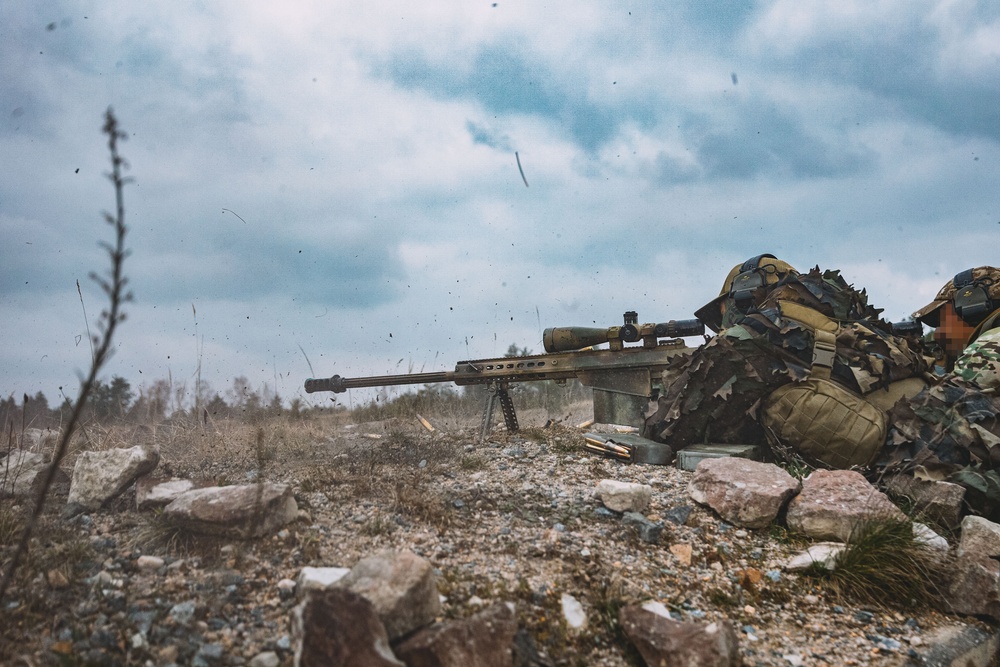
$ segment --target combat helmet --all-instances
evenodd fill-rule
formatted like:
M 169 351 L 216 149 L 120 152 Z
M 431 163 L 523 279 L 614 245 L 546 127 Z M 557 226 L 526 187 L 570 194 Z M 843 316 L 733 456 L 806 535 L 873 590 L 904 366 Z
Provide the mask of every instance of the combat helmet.
M 694 312 L 696 317 L 712 330 L 718 333 L 723 327 L 723 318 L 722 305 L 726 302 L 727 308 L 733 308 L 744 313 L 762 300 L 771 287 L 788 275 L 799 275 L 792 266 L 770 254 L 761 254 L 733 267 L 729 273 L 718 296 Z
M 989 266 L 983 266 L 960 272 L 943 286 L 933 301 L 914 313 L 913 318 L 936 329 L 940 324 L 940 308 L 949 302 L 953 303 L 956 313 L 969 325 L 976 326 L 1000 307 L 1000 269 Z

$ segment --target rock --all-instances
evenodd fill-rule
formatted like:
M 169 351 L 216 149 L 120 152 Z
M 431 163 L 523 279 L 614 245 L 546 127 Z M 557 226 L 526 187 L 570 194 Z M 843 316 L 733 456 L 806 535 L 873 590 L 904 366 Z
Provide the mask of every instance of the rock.
M 741 664 L 736 630 L 729 621 L 718 621 L 710 623 L 685 623 L 672 620 L 638 606 L 624 606 L 619 613 L 619 620 L 625 634 L 639 652 L 647 665 L 672 665 L 726 667 L 736 667 Z
M 286 578 L 279 581 L 276 586 L 279 594 L 279 598 L 283 600 L 292 598 L 295 594 L 297 587 L 296 581 Z
M 950 547 L 946 539 L 938 534 L 932 529 L 923 523 L 913 522 L 912 529 L 915 542 L 942 554 L 947 553 Z
M 390 640 L 394 640 L 420 627 L 430 624 L 440 612 L 441 606 L 433 569 L 429 562 L 409 551 L 385 551 L 360 560 L 339 582 L 339 586 L 364 596 L 372 603 L 388 634 Z
M 61 433 L 59 429 L 44 428 L 26 428 L 21 435 L 21 449 L 36 451 L 47 448 L 54 448 L 58 443 Z
M 636 530 L 640 539 L 645 542 L 652 544 L 657 544 L 664 527 L 662 522 L 653 522 L 637 512 L 625 512 L 623 516 L 623 524 Z
M 47 572 L 46 577 L 49 587 L 56 590 L 64 589 L 69 587 L 70 583 L 65 574 L 60 569 L 52 569 Z
M 164 565 L 164 560 L 158 557 L 147 555 L 141 555 L 136 561 L 136 565 L 139 570 L 148 571 L 155 571 Z
M 140 511 L 164 507 L 182 493 L 194 489 L 196 485 L 192 480 L 172 478 L 158 478 L 147 475 L 136 480 L 136 501 L 137 507 Z
M 21 449 L 12 449 L 8 455 L 0 459 L 0 497 L 33 498 L 40 492 L 49 468 L 43 455 Z M 58 469 L 52 484 L 65 485 L 69 478 L 63 470 Z
M 254 656 L 248 663 L 248 667 L 280 667 L 280 659 L 276 653 L 272 651 L 265 651 Z
M 554 663 L 542 652 L 538 648 L 531 634 L 524 628 L 519 628 L 516 633 L 513 642 L 513 660 L 515 667 L 554 667 Z
M 514 604 L 500 603 L 491 606 L 467 619 L 449 621 L 420 630 L 396 647 L 396 655 L 409 667 L 513 667 L 512 649 L 517 627 Z
M 996 620 L 1000 620 L 1000 563 L 986 555 L 975 552 L 968 552 L 957 557 L 949 568 L 950 576 L 945 588 L 944 601 L 948 610 L 960 614 L 989 616 Z
M 246 538 L 266 535 L 295 520 L 298 510 L 290 485 L 265 482 L 261 484 L 194 489 L 181 494 L 163 509 L 163 517 L 170 522 L 193 532 L 207 535 Z
M 644 511 L 649 505 L 652 493 L 652 487 L 645 484 L 631 483 L 608 479 L 604 479 L 597 484 L 597 493 L 602 502 L 607 508 L 616 512 L 623 512 L 627 511 L 638 512 Z
M 195 600 L 190 600 L 185 602 L 176 604 L 169 610 L 169 617 L 173 619 L 178 625 L 186 626 L 190 624 L 193 620 L 197 611 L 197 606 Z
M 139 445 L 126 449 L 112 449 L 104 451 L 87 451 L 80 454 L 74 467 L 69 494 L 68 503 L 80 505 L 91 511 L 96 510 L 125 491 L 139 477 L 149 473 L 156 468 L 160 456 L 158 447 L 154 445 Z
M 320 590 L 331 587 L 339 582 L 345 576 L 351 571 L 347 568 L 327 567 L 303 567 L 300 572 L 297 581 L 298 591 L 302 594 L 309 590 Z
M 680 564 L 686 567 L 691 565 L 692 561 L 693 550 L 692 545 L 685 543 L 677 543 L 670 545 L 669 550 L 677 559 Z
M 961 521 L 961 535 L 958 547 L 958 554 L 968 553 L 979 553 L 991 557 L 1000 557 L 1000 525 L 981 517 L 969 515 Z
M 910 500 L 914 509 L 924 520 L 939 524 L 944 528 L 953 529 L 959 525 L 965 493 L 965 488 L 957 484 L 943 481 L 920 480 L 908 475 L 895 475 L 886 480 L 885 487 L 890 496 L 902 496 Z
M 372 603 L 363 596 L 343 588 L 310 591 L 303 602 L 294 609 L 292 616 L 292 642 L 294 649 L 294 666 L 315 667 L 329 665 L 349 665 L 359 667 L 406 667 L 394 655 L 390 648 L 388 635 Z
M 816 470 L 803 481 L 801 492 L 791 500 L 788 507 L 787 524 L 790 529 L 815 539 L 848 542 L 852 531 L 859 522 L 869 520 L 889 520 L 908 521 L 907 517 L 881 492 L 876 489 L 858 472 L 847 470 Z
M 815 565 L 827 570 L 834 570 L 836 557 L 847 548 L 844 543 L 822 542 L 812 545 L 802 552 L 795 555 L 785 563 L 784 569 L 790 571 L 801 571 Z
M 577 631 L 585 629 L 588 622 L 587 616 L 581 603 L 571 595 L 563 593 L 560 599 L 561 607 L 563 616 L 567 624 L 572 630 Z
M 689 495 L 697 502 L 711 507 L 726 521 L 750 528 L 763 528 L 774 520 L 788 499 L 800 490 L 802 484 L 782 469 L 772 464 L 734 457 L 706 459 L 699 463 L 689 485 Z
M 663 513 L 664 518 L 674 524 L 679 526 L 685 524 L 694 508 L 689 505 L 684 505 L 682 506 L 672 508 Z

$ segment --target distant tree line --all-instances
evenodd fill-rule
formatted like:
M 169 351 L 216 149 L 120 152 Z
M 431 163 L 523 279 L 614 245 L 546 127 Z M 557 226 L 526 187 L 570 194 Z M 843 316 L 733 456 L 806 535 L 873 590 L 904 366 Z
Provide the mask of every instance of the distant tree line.
M 150 386 L 135 390 L 125 378 L 114 375 L 109 381 L 98 380 L 91 394 L 84 415 L 86 421 L 105 423 L 128 421 L 138 423 L 158 423 L 172 417 L 185 416 L 209 418 L 257 417 L 285 412 L 294 417 L 300 415 L 309 408 L 298 398 L 292 400 L 287 409 L 279 394 L 266 384 L 260 389 L 254 389 L 245 376 L 234 378 L 232 387 L 225 396 L 210 389 L 206 383 L 200 383 L 201 394 L 191 398 L 185 385 L 175 385 L 167 380 L 157 380 Z M 54 428 L 65 422 L 72 408 L 72 400 L 63 394 L 61 403 L 53 405 L 45 394 L 40 391 L 33 395 L 23 394 L 20 401 L 12 394 L 0 400 L 0 422 L 5 432 L 27 428 Z
M 135 390 L 125 378 L 115 375 L 109 381 L 97 380 L 83 417 L 85 421 L 103 423 L 128 422 L 143 424 L 159 423 L 172 418 L 195 418 L 203 421 L 222 419 L 261 418 L 283 414 L 293 419 L 347 408 L 320 400 L 311 405 L 298 398 L 291 399 L 286 406 L 281 396 L 266 383 L 256 390 L 245 376 L 234 377 L 231 387 L 223 393 L 213 390 L 207 382 L 199 382 L 192 393 L 185 383 L 161 379 Z M 402 393 L 392 394 L 386 389 L 380 390 L 374 400 L 354 407 L 359 419 L 396 414 L 419 412 L 430 413 L 439 408 L 480 409 L 487 397 L 487 388 L 483 385 L 456 387 L 450 384 L 431 384 L 403 389 Z M 13 394 L 0 400 L 0 421 L 4 434 L 24 428 L 54 428 L 66 422 L 72 407 L 72 400 L 63 394 L 61 402 L 54 406 L 40 390 L 33 396 L 24 393 L 19 401 Z M 569 402 L 589 397 L 589 392 L 574 380 L 562 385 L 549 381 L 519 383 L 511 389 L 519 406 L 558 409 Z M 532 352 L 513 343 L 506 352 L 507 357 L 528 356 Z

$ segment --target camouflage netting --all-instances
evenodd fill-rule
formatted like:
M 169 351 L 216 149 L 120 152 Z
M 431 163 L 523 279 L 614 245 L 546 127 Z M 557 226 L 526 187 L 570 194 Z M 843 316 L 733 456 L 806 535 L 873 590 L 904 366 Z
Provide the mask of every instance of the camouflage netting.
M 927 389 L 911 399 L 897 403 L 889 413 L 890 427 L 886 445 L 877 468 L 886 473 L 904 473 L 928 479 L 945 480 L 961 484 L 967 489 L 966 502 L 974 510 L 994 520 L 1000 518 L 1000 473 L 993 468 L 1000 468 L 1000 396 L 988 393 L 958 377 L 951 377 L 941 384 Z
M 647 415 L 646 436 L 669 443 L 675 450 L 701 442 L 765 444 L 764 433 L 757 420 L 761 400 L 783 384 L 808 377 L 811 368 L 814 338 L 812 327 L 783 313 L 783 304 L 793 303 L 840 323 L 831 380 L 863 395 L 886 387 L 889 383 L 922 374 L 927 368 L 924 358 L 903 339 L 890 334 L 890 325 L 878 318 L 881 311 L 868 304 L 867 294 L 848 285 L 838 271 L 821 271 L 817 266 L 807 274 L 786 276 L 769 291 L 756 310 L 738 314 L 729 303 L 722 321 L 728 328 L 690 356 L 678 359 L 663 375 L 663 391 Z

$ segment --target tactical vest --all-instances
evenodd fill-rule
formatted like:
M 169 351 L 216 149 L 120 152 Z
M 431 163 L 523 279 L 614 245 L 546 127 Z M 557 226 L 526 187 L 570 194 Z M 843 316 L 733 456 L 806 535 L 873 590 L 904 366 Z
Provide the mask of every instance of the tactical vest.
M 927 385 L 921 378 L 912 377 L 891 382 L 888 386 L 862 394 L 830 379 L 837 352 L 837 336 L 842 330 L 841 323 L 815 310 L 794 302 L 778 300 L 778 306 L 783 316 L 811 330 L 814 339 L 810 372 L 805 380 L 783 385 L 771 393 L 762 403 L 761 422 L 772 450 L 777 457 L 789 460 L 799 458 L 816 467 L 839 469 L 871 466 L 885 442 L 887 426 L 886 412 L 899 398 L 913 396 Z

